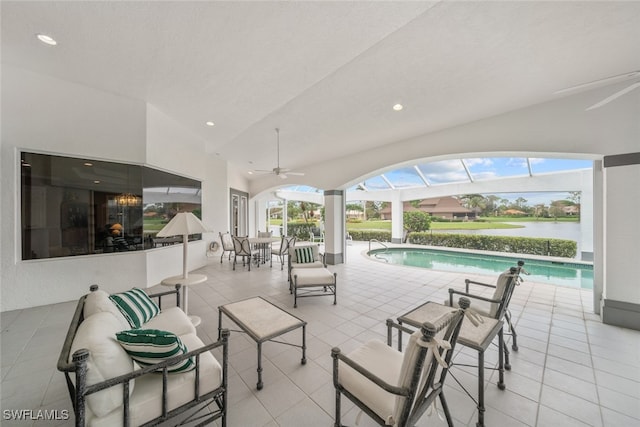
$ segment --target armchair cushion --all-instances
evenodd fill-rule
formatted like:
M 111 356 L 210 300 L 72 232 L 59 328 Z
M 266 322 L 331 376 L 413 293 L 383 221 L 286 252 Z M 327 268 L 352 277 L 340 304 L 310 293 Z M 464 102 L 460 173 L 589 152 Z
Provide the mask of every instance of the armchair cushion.
M 316 261 L 314 257 L 313 248 L 309 246 L 304 247 L 295 248 L 295 254 L 296 260 L 295 262 L 303 264 L 312 263 Z
M 371 409 L 389 425 L 394 425 L 394 410 L 396 396 L 384 390 L 346 364 L 341 364 L 339 371 L 339 382 L 347 390 Z M 378 340 L 371 340 L 348 354 L 347 357 L 360 365 L 368 371 L 376 374 L 380 379 L 389 384 L 395 386 L 399 385 L 399 378 L 402 369 L 404 354 Z
M 131 357 L 134 360 L 141 366 L 149 366 L 169 358 L 185 354 L 189 352 L 178 336 L 170 332 L 152 329 L 135 329 L 133 330 L 121 331 L 116 334 L 117 339 L 120 344 Z M 168 372 L 185 372 L 195 368 L 195 362 L 190 358 L 168 367 Z
M 157 304 L 142 290 L 138 288 L 134 288 L 128 291 L 118 294 L 114 294 L 109 297 L 121 312 L 127 320 L 132 328 L 139 328 L 154 317 L 159 314 L 160 310 Z
M 495 289 L 493 295 L 489 295 L 486 293 L 480 293 L 473 295 L 470 288 L 469 294 L 463 293 L 466 297 L 471 298 L 473 310 L 479 314 L 486 317 L 495 318 L 500 308 L 500 302 L 502 301 L 510 279 L 514 276 L 509 269 L 499 275 L 495 286 L 491 285 L 484 285 Z M 479 296 L 485 298 L 490 299 L 497 302 L 486 301 L 478 298 Z M 450 301 L 448 298 L 444 305 L 449 305 Z M 454 300 L 453 307 L 457 308 L 457 304 Z
M 496 288 L 494 293 L 491 299 L 498 300 L 502 300 L 511 276 L 513 275 L 510 271 L 506 271 L 501 274 L 498 278 L 496 284 Z M 498 312 L 499 308 L 499 303 L 492 303 L 490 308 L 489 317 L 495 318 Z
M 114 335 L 120 330 L 121 324 L 112 313 L 104 312 L 98 312 L 85 319 L 79 326 L 69 354 L 69 363 L 74 352 L 80 349 L 88 349 L 90 353 L 87 365 L 87 385 L 91 385 L 122 375 L 131 373 L 134 368 L 134 362 L 116 340 Z M 100 417 L 123 405 L 123 385 L 117 385 L 87 396 L 87 405 L 96 416 Z M 134 391 L 135 380 L 129 382 L 130 394 Z

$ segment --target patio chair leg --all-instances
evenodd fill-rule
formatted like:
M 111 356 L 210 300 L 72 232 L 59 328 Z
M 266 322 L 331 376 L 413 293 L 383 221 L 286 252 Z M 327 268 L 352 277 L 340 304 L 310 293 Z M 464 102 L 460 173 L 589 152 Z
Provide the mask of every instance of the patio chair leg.
M 503 331 L 502 329 L 498 332 L 499 344 L 499 350 L 498 355 L 499 357 L 498 366 L 499 376 L 499 380 L 497 385 L 500 390 L 504 390 L 506 387 L 504 381 L 504 353 L 500 349 L 507 347 L 504 341 Z
M 502 350 L 504 353 L 504 368 L 507 370 L 511 370 L 511 367 L 509 357 L 510 352 L 509 352 L 507 344 L 505 340 L 503 347 L 502 346 Z
M 341 394 L 338 389 L 336 389 L 335 406 L 336 410 L 334 427 L 342 427 L 341 422 Z
M 514 351 L 518 351 L 517 338 L 517 334 L 514 327 L 513 327 L 511 319 L 511 313 L 507 311 L 505 314 L 505 319 L 506 319 L 509 326 L 509 329 L 511 333 L 512 337 L 512 350 Z
M 453 427 L 453 421 L 451 417 L 450 411 L 443 392 L 442 392 L 438 394 L 440 395 L 439 396 L 443 410 L 447 423 L 449 427 Z
M 478 354 L 478 401 L 477 405 L 478 415 L 478 420 L 475 427 L 484 427 L 484 412 L 485 414 L 484 400 L 484 351 L 480 351 Z M 500 351 L 499 354 L 503 354 Z

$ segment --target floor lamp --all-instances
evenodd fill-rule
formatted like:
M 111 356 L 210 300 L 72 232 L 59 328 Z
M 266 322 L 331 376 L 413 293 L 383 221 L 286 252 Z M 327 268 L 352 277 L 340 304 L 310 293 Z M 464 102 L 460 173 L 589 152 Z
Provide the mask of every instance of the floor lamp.
M 209 232 L 202 222 L 191 212 L 181 212 L 176 215 L 164 228 L 157 233 L 157 237 L 183 236 L 183 271 L 182 275 L 168 278 L 162 281 L 162 285 L 173 286 L 180 284 L 183 288 L 183 308 L 186 314 L 188 314 L 188 286 L 197 284 L 206 281 L 207 277 L 201 274 L 194 274 L 189 277 L 188 270 L 188 235 Z M 195 324 L 199 323 L 199 319 L 194 316 L 191 321 Z

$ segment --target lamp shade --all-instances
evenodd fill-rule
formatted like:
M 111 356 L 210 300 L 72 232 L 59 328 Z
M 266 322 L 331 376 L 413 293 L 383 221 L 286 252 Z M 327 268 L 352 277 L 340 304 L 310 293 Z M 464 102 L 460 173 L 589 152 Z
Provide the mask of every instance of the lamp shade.
M 188 235 L 198 233 L 209 232 L 198 218 L 192 212 L 183 212 L 177 214 L 164 228 L 157 233 L 157 237 L 164 237 L 182 235 L 183 237 L 183 275 L 182 277 L 186 279 L 188 276 L 188 268 L 187 264 L 188 260 Z
M 157 234 L 158 237 L 165 237 L 181 235 L 189 235 L 199 233 L 207 232 L 209 231 L 199 219 L 191 212 L 182 212 L 173 217 L 168 224 L 161 230 Z

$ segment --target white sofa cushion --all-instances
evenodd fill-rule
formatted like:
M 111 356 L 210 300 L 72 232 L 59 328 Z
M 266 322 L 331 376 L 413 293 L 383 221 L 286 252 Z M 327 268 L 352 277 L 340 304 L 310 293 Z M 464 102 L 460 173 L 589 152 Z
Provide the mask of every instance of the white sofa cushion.
M 87 294 L 84 303 L 83 314 L 85 319 L 99 312 L 105 312 L 112 313 L 118 320 L 121 324 L 121 330 L 127 329 L 131 328 L 127 320 L 116 306 L 111 300 L 107 292 L 98 289 Z
M 71 348 L 70 359 L 75 351 L 82 349 L 88 349 L 90 353 L 87 363 L 87 369 L 86 384 L 91 385 L 121 375 L 132 373 L 135 364 L 126 352 L 115 339 L 115 334 L 121 330 L 121 322 L 110 312 L 98 312 L 85 319 L 79 326 Z M 87 396 L 87 404 L 94 415 L 101 417 L 121 406 L 123 402 L 123 385 L 118 385 Z M 134 389 L 135 381 L 131 380 L 130 385 L 130 394 Z
M 160 310 L 157 304 L 142 290 L 138 288 L 134 288 L 130 290 L 119 294 L 113 294 L 109 297 L 115 304 L 127 320 L 132 328 L 139 328 L 154 317 L 159 314 Z
M 170 331 L 179 336 L 197 332 L 191 321 L 184 311 L 178 307 L 170 307 L 161 311 L 160 315 L 156 316 L 142 326 L 146 329 L 154 329 Z M 130 329 L 128 327 L 123 329 Z
M 117 340 L 125 350 L 139 365 L 143 367 L 155 364 L 170 358 L 186 354 L 188 350 L 181 340 L 175 334 L 171 332 L 153 329 L 134 329 L 116 333 Z M 168 366 L 168 372 L 172 373 L 179 372 L 185 372 L 195 368 L 195 364 L 192 357 L 176 364 Z
M 137 378 L 136 388 L 130 399 L 130 426 L 140 425 L 161 415 L 162 407 L 162 375 L 154 373 Z M 167 391 L 168 389 L 168 411 L 186 403 L 194 398 L 195 370 L 188 372 L 168 375 Z M 222 384 L 222 367 L 210 352 L 200 354 L 200 395 L 214 390 Z M 88 421 L 91 427 L 109 427 L 122 424 L 123 408 L 118 408 L 103 417 L 95 417 Z M 184 344 L 191 350 L 204 346 L 203 342 L 194 334 L 188 334 L 181 337 Z

